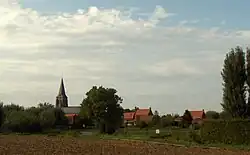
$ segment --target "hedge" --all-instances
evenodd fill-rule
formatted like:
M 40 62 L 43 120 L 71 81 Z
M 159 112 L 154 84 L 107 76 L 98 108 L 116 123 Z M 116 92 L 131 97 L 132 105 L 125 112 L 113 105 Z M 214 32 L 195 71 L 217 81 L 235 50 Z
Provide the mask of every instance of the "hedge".
M 60 125 L 61 126 L 67 126 L 68 122 L 68 121 L 64 113 L 60 109 L 52 108 L 39 108 L 34 107 L 26 109 L 22 109 L 18 110 L 14 109 L 16 107 L 12 105 L 13 108 L 10 110 L 5 110 L 4 116 L 5 116 L 3 123 L 0 124 L 0 132 L 14 132 L 29 133 L 42 132 L 42 131 L 54 128 Z
M 235 144 L 250 144 L 250 120 L 204 120 L 203 124 L 201 128 L 200 133 L 202 140 L 207 143 L 216 143 Z

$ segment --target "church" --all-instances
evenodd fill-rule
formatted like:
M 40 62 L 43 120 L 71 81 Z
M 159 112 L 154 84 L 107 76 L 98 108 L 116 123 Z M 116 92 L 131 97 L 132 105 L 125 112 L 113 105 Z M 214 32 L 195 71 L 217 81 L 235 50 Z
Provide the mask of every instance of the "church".
M 73 124 L 75 120 L 76 116 L 78 116 L 79 115 L 81 106 L 68 106 L 68 98 L 66 94 L 63 78 L 61 80 L 60 89 L 59 87 L 59 92 L 56 98 L 56 103 L 55 107 L 58 108 L 62 109 L 62 110 L 65 114 L 66 116 L 69 120 L 69 124 Z

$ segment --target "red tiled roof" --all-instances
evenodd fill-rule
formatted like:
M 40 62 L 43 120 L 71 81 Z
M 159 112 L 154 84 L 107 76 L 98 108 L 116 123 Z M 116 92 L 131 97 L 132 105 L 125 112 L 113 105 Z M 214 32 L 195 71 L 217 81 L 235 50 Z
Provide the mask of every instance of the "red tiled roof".
M 202 111 L 190 111 L 191 115 L 193 119 L 202 118 L 203 118 L 204 113 L 203 109 Z
M 124 115 L 124 120 L 133 120 L 135 115 L 135 112 L 125 112 Z
M 73 117 L 79 115 L 77 114 L 65 114 L 66 117 Z
M 150 111 L 150 109 L 138 109 L 136 112 L 136 116 L 145 116 L 149 115 Z

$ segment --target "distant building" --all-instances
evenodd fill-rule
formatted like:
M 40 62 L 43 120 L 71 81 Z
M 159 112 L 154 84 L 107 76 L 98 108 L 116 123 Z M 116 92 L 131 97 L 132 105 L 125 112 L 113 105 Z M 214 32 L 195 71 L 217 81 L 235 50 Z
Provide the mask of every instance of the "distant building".
M 206 117 L 204 109 L 203 110 L 189 111 L 192 117 L 192 124 L 197 124 L 195 123 L 201 124 Z M 183 121 L 183 116 L 181 116 L 174 119 L 175 126 L 176 125 L 181 122 Z
M 60 85 L 59 92 L 56 98 L 56 108 L 58 108 L 62 109 L 62 110 L 65 114 L 68 119 L 69 119 L 69 123 L 70 125 L 74 124 L 76 117 L 77 116 L 78 116 L 80 112 L 80 108 L 82 107 L 78 106 L 68 106 L 68 98 L 65 91 L 65 88 L 63 79 L 61 79 L 61 83 Z
M 151 108 L 147 109 L 141 109 L 137 108 L 136 107 L 135 112 L 125 112 L 124 115 L 124 123 L 127 123 L 129 125 L 134 125 L 138 124 L 142 121 L 146 122 L 147 123 L 151 122 L 152 120 L 153 114 Z
M 202 120 L 206 118 L 206 117 L 204 109 L 200 111 L 190 111 L 191 115 L 193 120 L 192 123 L 196 123 L 200 124 L 204 121 Z

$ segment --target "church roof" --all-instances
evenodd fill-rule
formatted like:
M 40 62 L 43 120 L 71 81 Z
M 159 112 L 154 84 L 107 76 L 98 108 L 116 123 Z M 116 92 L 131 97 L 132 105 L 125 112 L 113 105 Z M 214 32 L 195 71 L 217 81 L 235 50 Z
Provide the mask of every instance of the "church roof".
M 65 89 L 64 85 L 63 78 L 61 80 L 61 84 L 59 90 L 58 96 L 66 96 Z
M 82 107 L 78 106 L 74 106 L 70 107 L 63 107 L 61 108 L 62 110 L 65 114 L 79 114 L 80 112 L 80 108 Z

